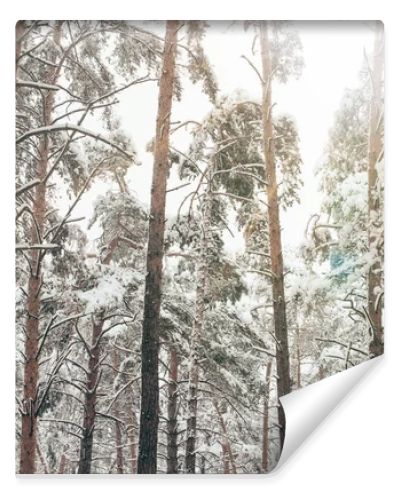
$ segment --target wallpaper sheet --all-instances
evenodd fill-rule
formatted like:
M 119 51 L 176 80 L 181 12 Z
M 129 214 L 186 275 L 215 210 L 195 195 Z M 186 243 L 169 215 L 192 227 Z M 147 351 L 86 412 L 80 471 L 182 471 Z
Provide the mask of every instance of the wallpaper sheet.
M 16 23 L 16 474 L 266 474 L 283 462 L 377 360 L 384 350 L 384 243 L 383 222 L 384 34 L 380 21 L 341 22 L 249 21 L 60 21 L 33 20 Z

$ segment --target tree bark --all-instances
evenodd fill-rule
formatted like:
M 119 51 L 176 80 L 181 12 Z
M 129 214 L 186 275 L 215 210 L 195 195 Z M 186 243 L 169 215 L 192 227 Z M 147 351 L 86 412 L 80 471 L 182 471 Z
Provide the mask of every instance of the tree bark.
M 67 463 L 67 459 L 65 453 L 63 452 L 61 456 L 59 465 L 58 474 L 64 474 L 65 472 L 66 467 Z
M 169 376 L 168 389 L 168 401 L 167 414 L 168 418 L 167 427 L 167 474 L 178 474 L 178 441 L 177 443 L 178 435 L 177 421 L 178 405 L 178 355 L 175 347 L 171 344 L 170 351 Z
M 201 455 L 200 462 L 200 472 L 201 474 L 205 474 L 205 456 L 203 455 Z
M 266 167 L 267 196 L 270 254 L 270 263 L 272 275 L 272 288 L 275 338 L 277 339 L 276 352 L 277 386 L 278 398 L 290 393 L 290 369 L 286 312 L 281 234 L 279 208 L 278 189 L 276 175 L 274 140 L 272 116 L 272 100 L 271 96 L 272 72 L 268 33 L 268 26 L 266 21 L 262 21 L 260 27 L 260 39 L 263 83 L 262 104 L 263 145 Z M 285 433 L 285 417 L 283 409 L 279 404 L 278 417 L 280 429 L 280 441 L 282 450 Z
M 301 356 L 300 349 L 299 340 L 297 340 L 296 355 L 297 353 L 297 389 L 300 389 L 301 387 Z
M 296 299 L 294 302 L 294 316 L 296 336 L 295 344 L 296 346 L 296 385 L 297 389 L 301 388 L 301 332 L 299 324 L 298 305 Z
M 227 427 L 225 421 L 216 401 L 212 401 L 218 417 L 220 426 L 223 436 L 223 440 L 221 444 L 223 455 L 224 474 L 236 474 L 237 472 L 236 464 L 231 445 L 228 435 Z
M 37 421 L 37 400 L 39 373 L 39 361 L 38 357 L 39 341 L 39 321 L 41 310 L 41 299 L 40 295 L 42 282 L 41 271 L 41 250 L 31 250 L 31 270 L 28 282 L 28 289 L 26 307 L 27 313 L 25 347 L 24 382 L 23 391 L 20 454 L 20 474 L 35 474 Z M 33 244 L 40 244 L 40 239 L 44 232 L 45 226 L 45 216 L 47 208 L 46 197 L 46 183 L 42 182 L 37 185 L 33 196 L 32 211 L 34 219 L 31 226 L 31 240 Z M 50 139 L 44 135 L 39 144 L 39 159 L 36 169 L 36 176 L 41 179 L 45 177 L 47 170 Z M 54 91 L 48 91 L 43 97 L 43 117 L 45 126 L 50 124 L 54 100 Z M 46 83 L 54 84 L 59 74 L 59 68 L 52 68 L 47 72 Z M 59 45 L 61 34 L 61 22 L 55 23 L 53 39 L 55 44 Z
M 382 86 L 384 55 L 383 51 L 384 45 L 382 24 L 377 22 L 376 28 L 371 75 L 371 83 L 372 91 L 370 109 L 369 133 L 368 196 L 369 218 L 369 248 L 374 254 L 378 254 L 377 244 L 376 227 L 375 223 L 382 224 L 379 219 L 379 214 L 383 209 L 377 187 L 378 176 L 377 171 L 377 164 L 383 148 L 380 123 L 383 115 L 382 96 L 383 90 Z M 372 341 L 369 347 L 370 355 L 374 357 L 383 354 L 384 346 L 383 336 L 384 332 L 382 321 L 382 300 L 379 300 L 379 295 L 382 288 L 382 263 L 377 259 L 368 271 L 368 310 L 372 335 Z
M 167 21 L 162 70 L 159 83 L 159 94 L 155 144 L 154 149 L 154 158 L 147 256 L 147 270 L 145 283 L 144 312 L 142 335 L 141 358 L 142 362 L 141 373 L 142 381 L 138 468 L 138 473 L 145 474 L 157 473 L 157 454 L 159 411 L 158 364 L 159 330 L 159 322 L 162 280 L 162 263 L 164 252 L 165 211 L 166 187 L 168 168 L 170 121 L 175 71 L 175 64 L 177 41 L 177 32 L 180 24 L 176 21 Z
M 124 474 L 124 461 L 122 444 L 122 440 L 121 425 L 119 421 L 115 421 L 115 434 L 116 454 L 116 458 L 117 474 Z M 113 366 L 117 373 L 120 368 L 120 364 L 119 353 L 117 349 L 114 349 L 112 357 L 113 361 Z M 114 404 L 114 408 L 115 416 L 119 419 L 120 415 L 119 400 L 117 399 Z
M 227 443 L 224 441 L 221 442 L 222 454 L 223 470 L 223 474 L 230 474 L 229 451 L 228 453 Z
M 83 436 L 81 440 L 79 464 L 78 467 L 78 474 L 90 474 L 92 461 L 93 447 L 93 439 L 95 426 L 96 414 L 97 386 L 99 381 L 100 371 L 100 342 L 104 321 L 101 315 L 95 314 L 93 320 L 92 341 L 92 345 L 90 349 L 90 356 L 88 368 L 87 385 L 85 396 L 84 417 L 82 426 L 83 428 Z
M 117 420 L 115 423 L 116 429 L 115 427 L 116 437 L 116 458 L 117 474 L 123 474 L 124 472 L 124 462 L 123 457 L 122 440 L 122 436 L 120 424 Z M 118 413 L 117 416 L 118 418 Z
M 272 363 L 268 360 L 266 367 L 266 385 L 264 401 L 263 406 L 263 431 L 262 454 L 262 461 L 261 468 L 264 473 L 268 472 L 269 444 L 269 398 L 270 382 Z
M 132 474 L 137 474 L 137 446 L 135 442 L 136 438 L 137 421 L 136 416 L 133 405 L 132 406 L 132 410 L 129 416 L 129 423 L 131 430 L 127 434 L 128 441 L 131 443 L 129 449 L 130 447 L 130 452 L 131 470 Z

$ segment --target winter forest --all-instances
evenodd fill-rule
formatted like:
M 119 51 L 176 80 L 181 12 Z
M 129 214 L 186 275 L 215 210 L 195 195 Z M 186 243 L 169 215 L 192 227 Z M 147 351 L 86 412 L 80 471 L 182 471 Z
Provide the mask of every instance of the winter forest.
M 379 22 L 177 21 L 19 21 L 16 26 L 16 469 L 21 474 L 219 474 L 267 473 L 277 465 L 285 437 L 285 416 L 278 398 L 383 353 L 383 123 L 383 26 Z

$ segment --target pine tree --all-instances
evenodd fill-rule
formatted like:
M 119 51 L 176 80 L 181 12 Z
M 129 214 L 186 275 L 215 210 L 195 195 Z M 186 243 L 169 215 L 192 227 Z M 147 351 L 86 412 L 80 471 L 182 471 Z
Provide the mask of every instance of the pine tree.
M 371 63 L 367 58 L 360 74 L 358 87 L 347 89 L 335 118 L 335 124 L 331 131 L 324 160 L 317 170 L 321 177 L 321 189 L 324 194 L 321 213 L 316 215 L 310 220 L 308 232 L 313 242 L 309 250 L 320 262 L 329 261 L 331 270 L 325 286 L 340 297 L 342 305 L 337 314 L 342 328 L 334 327 L 338 335 L 326 335 L 325 350 L 334 342 L 342 346 L 344 366 L 355 364 L 370 356 L 383 354 L 383 327 L 382 323 L 383 303 L 383 147 L 382 141 L 383 129 L 382 75 L 383 69 L 382 46 L 382 33 L 378 23 Z M 332 301 L 337 300 L 332 293 L 325 292 L 325 307 L 332 307 Z M 343 363 L 333 370 L 338 371 L 343 367 Z
M 37 419 L 37 399 L 39 368 L 38 354 L 39 350 L 39 318 L 41 311 L 40 293 L 41 285 L 41 274 L 40 267 L 43 256 L 39 248 L 31 251 L 31 270 L 28 281 L 27 300 L 27 310 L 24 375 L 24 387 L 21 432 L 20 474 L 35 473 Z M 33 245 L 40 245 L 45 226 L 46 202 L 46 183 L 36 185 L 32 207 L 31 240 Z M 49 140 L 47 136 L 40 140 L 38 148 L 38 158 L 35 175 L 40 179 L 46 178 L 48 168 L 47 161 L 49 153 Z M 52 111 L 54 104 L 54 90 L 48 90 L 43 100 L 43 123 L 45 127 L 51 124 L 52 117 Z M 46 73 L 45 84 L 53 85 L 56 81 L 61 67 L 50 66 Z M 53 42 L 55 46 L 59 46 L 61 34 L 61 22 L 54 24 Z M 55 52 L 54 54 L 51 63 L 55 63 Z
M 371 72 L 371 97 L 369 123 L 368 179 L 368 219 L 369 224 L 368 241 L 369 249 L 375 259 L 368 272 L 368 317 L 372 335 L 372 339 L 369 349 L 372 356 L 377 356 L 383 354 L 383 324 L 382 317 L 383 303 L 382 299 L 383 291 L 382 274 L 383 270 L 382 253 L 383 236 L 380 232 L 382 227 L 383 199 L 378 173 L 378 164 L 382 161 L 383 151 L 382 137 L 383 117 L 383 104 L 382 100 L 383 84 L 383 33 L 381 24 L 378 22 L 375 28 L 375 38 Z
M 142 386 L 139 446 L 138 473 L 157 473 L 158 411 L 159 399 L 158 382 L 159 321 L 161 298 L 162 274 L 162 265 L 164 250 L 166 183 L 168 174 L 168 161 L 170 122 L 175 71 L 177 36 L 179 25 L 178 21 L 168 21 L 166 27 L 163 62 L 161 73 L 158 104 L 154 159 L 149 228 L 143 325 L 142 344 Z
M 24 257 L 29 269 L 26 303 L 27 315 L 24 368 L 25 372 L 24 394 L 21 405 L 22 421 L 20 454 L 20 472 L 32 474 L 35 470 L 36 431 L 37 425 L 40 353 L 44 347 L 40 340 L 43 321 L 45 317 L 42 296 L 49 285 L 44 279 L 43 264 L 47 254 L 61 250 L 59 244 L 66 226 L 72 222 L 71 213 L 94 177 L 106 162 L 114 161 L 126 168 L 135 158 L 129 150 L 129 143 L 113 121 L 110 110 L 115 94 L 132 85 L 150 79 L 140 78 L 116 88 L 111 70 L 99 54 L 103 37 L 126 34 L 126 26 L 116 26 L 105 23 L 74 23 L 58 21 L 54 23 L 38 22 L 22 22 L 18 24 L 17 55 L 17 180 L 17 236 L 19 240 L 16 248 Z M 54 212 L 52 208 L 52 192 L 48 185 L 56 172 L 66 179 L 76 197 L 66 215 L 54 224 Z M 89 114 L 100 108 L 105 112 L 103 116 L 106 126 L 115 128 L 111 140 L 100 133 L 83 128 L 82 124 Z M 88 138 L 98 141 L 95 147 L 85 144 L 88 170 L 80 159 L 76 141 Z M 53 327 L 49 322 L 44 330 L 46 334 Z M 97 82 L 89 90 L 88 79 Z M 136 63 L 137 68 L 145 58 L 139 57 Z M 117 48 L 118 39 L 113 38 Z M 79 115 L 77 122 L 72 121 Z
M 275 29 L 266 22 L 260 22 L 260 40 L 262 71 L 262 115 L 264 156 L 266 171 L 268 214 L 269 236 L 269 252 L 272 278 L 272 287 L 275 337 L 277 341 L 276 362 L 278 393 L 279 398 L 291 392 L 289 351 L 284 278 L 284 269 L 282 249 L 278 191 L 275 157 L 275 142 L 272 117 L 272 82 L 276 72 L 280 70 L 279 65 L 273 65 L 273 58 L 271 51 L 270 29 Z M 281 447 L 283 447 L 285 432 L 285 418 L 283 409 L 280 405 L 278 410 L 280 427 Z
M 166 189 L 169 167 L 169 141 L 173 91 L 180 92 L 178 75 L 176 71 L 177 41 L 177 32 L 184 25 L 176 21 L 167 21 L 166 26 L 162 69 L 160 77 L 156 132 L 154 143 L 154 159 L 147 256 L 147 267 L 145 291 L 142 342 L 142 387 L 138 469 L 138 473 L 155 473 L 157 468 L 158 410 L 159 401 L 158 384 L 158 360 L 159 328 L 162 282 L 162 263 L 164 252 L 165 211 Z M 187 22 L 189 52 L 188 71 L 191 79 L 194 83 L 202 79 L 205 92 L 212 98 L 216 91 L 214 82 L 200 44 L 204 28 L 201 22 Z

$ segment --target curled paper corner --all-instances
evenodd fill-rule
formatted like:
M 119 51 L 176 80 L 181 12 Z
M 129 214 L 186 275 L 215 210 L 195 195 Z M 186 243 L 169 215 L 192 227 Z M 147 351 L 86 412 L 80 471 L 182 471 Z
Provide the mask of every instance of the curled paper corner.
M 271 472 L 275 473 L 296 453 L 303 443 L 353 389 L 365 375 L 376 367 L 383 359 L 383 355 L 367 361 L 356 366 L 334 375 L 280 398 L 286 416 L 286 431 L 283 449 L 277 465 Z

